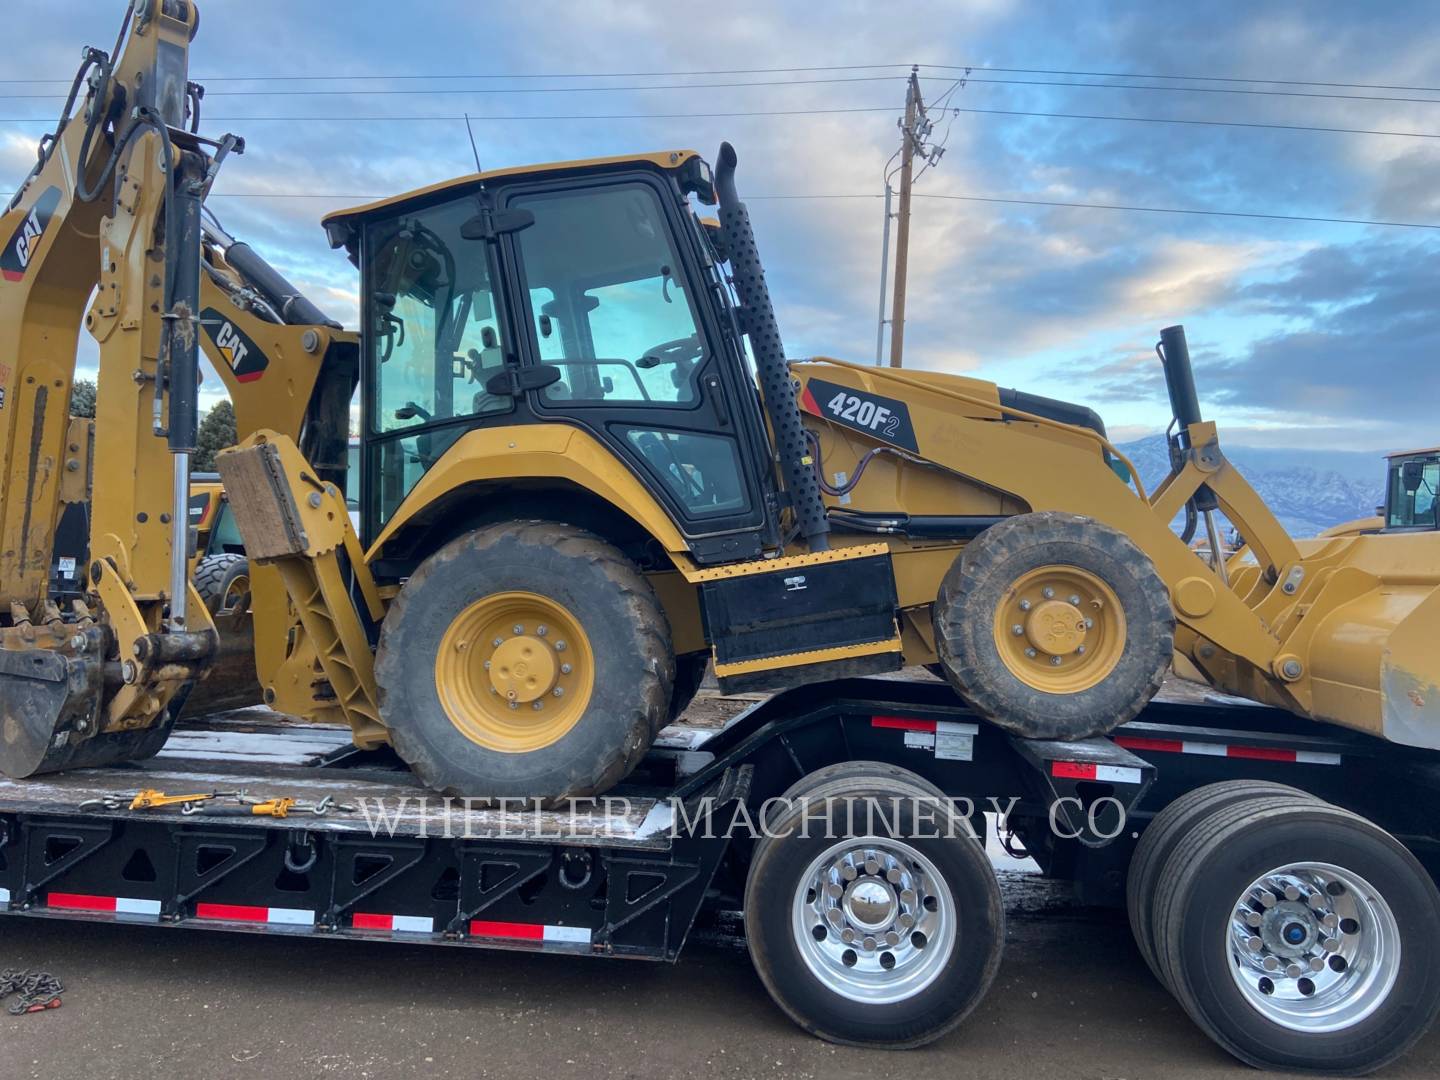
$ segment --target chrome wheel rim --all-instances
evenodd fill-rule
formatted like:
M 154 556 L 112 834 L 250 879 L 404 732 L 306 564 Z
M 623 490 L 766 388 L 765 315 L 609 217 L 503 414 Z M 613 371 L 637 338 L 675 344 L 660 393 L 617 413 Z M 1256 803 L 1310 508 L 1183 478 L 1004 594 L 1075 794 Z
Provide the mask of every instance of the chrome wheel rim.
M 801 876 L 792 905 L 792 930 L 801 958 L 813 976 L 826 988 L 852 1001 L 874 1004 L 896 1003 L 920 993 L 936 979 L 955 949 L 956 909 L 951 890 L 933 863 L 913 846 L 897 840 L 872 836 L 839 841 L 817 856 Z
M 1247 1003 L 1268 1020 L 1288 1029 L 1312 1034 L 1343 1030 L 1361 1022 L 1387 1000 L 1398 976 L 1401 952 L 1399 926 L 1385 898 L 1359 874 L 1331 864 L 1307 862 L 1282 866 L 1256 879 L 1237 898 L 1225 941 L 1232 975 Z

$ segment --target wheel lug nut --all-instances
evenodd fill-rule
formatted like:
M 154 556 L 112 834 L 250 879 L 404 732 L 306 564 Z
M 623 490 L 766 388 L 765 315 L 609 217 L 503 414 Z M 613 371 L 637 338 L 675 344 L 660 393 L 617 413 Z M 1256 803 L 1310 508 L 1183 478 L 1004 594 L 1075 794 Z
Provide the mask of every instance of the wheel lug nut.
M 831 909 L 827 914 L 827 919 L 833 924 L 838 926 L 842 923 L 843 919 L 841 912 L 837 909 Z
M 512 628 L 513 633 L 518 636 L 524 633 L 524 628 L 522 624 L 515 624 Z
M 1032 605 L 1030 601 L 1026 599 L 1021 599 L 1018 605 L 1021 611 L 1029 611 Z
M 1052 666 L 1060 666 L 1062 662 L 1062 658 L 1057 655 L 1052 657 L 1050 662 Z
M 1311 970 L 1318 973 L 1324 969 L 1326 965 L 1324 960 L 1319 957 L 1312 957 L 1309 962 Z
M 901 930 L 907 930 L 914 925 L 914 917 L 908 913 L 900 914 L 897 922 Z
M 1094 623 L 1093 619 L 1087 617 L 1084 621 L 1084 626 L 1086 630 L 1093 629 Z
M 1341 944 L 1338 938 L 1328 938 L 1323 941 L 1323 948 L 1328 952 L 1334 953 L 1339 951 Z
M 1322 917 L 1321 924 L 1327 929 L 1335 929 L 1338 925 L 1338 917 L 1332 913 L 1328 913 Z
M 1077 645 L 1076 650 L 1077 655 L 1084 655 L 1086 651 L 1086 646 L 1082 643 Z
M 564 689 L 558 686 L 553 689 L 552 693 L 554 697 L 558 698 L 564 696 Z
M 862 948 L 866 951 L 873 951 L 876 947 L 876 939 L 872 936 L 866 936 L 862 942 Z
M 912 906 L 916 903 L 917 895 L 915 891 L 910 889 L 906 889 L 901 892 L 900 897 L 901 902 L 908 906 Z
M 1303 973 L 1303 968 L 1298 964 L 1292 963 L 1286 967 L 1286 976 L 1293 979 L 1299 978 Z
M 898 945 L 900 941 L 900 935 L 896 932 L 892 930 L 887 932 L 884 936 L 885 943 L 890 947 L 894 947 Z
M 557 640 L 554 645 L 555 650 L 558 652 L 563 652 L 566 648 L 566 643 L 561 640 Z
M 503 638 L 497 637 L 492 640 L 492 647 L 498 648 L 499 646 L 503 644 Z
M 1262 962 L 1264 969 L 1271 972 L 1279 971 L 1280 963 L 1277 957 L 1271 956 L 1266 956 Z
M 1032 647 L 1027 647 L 1025 650 L 1025 655 L 1029 658 L 1034 658 L 1038 655 L 1036 650 Z
M 509 708 L 513 710 L 518 709 L 518 702 L 512 700 L 509 703 Z
M 542 709 L 543 705 L 541 701 L 537 700 L 532 703 L 532 710 L 538 711 Z
M 1261 938 L 1257 936 L 1253 936 L 1248 939 L 1247 944 L 1248 948 L 1253 952 L 1260 953 L 1263 948 L 1263 942 Z
M 899 884 L 903 876 L 901 872 L 898 868 L 891 868 L 885 873 L 886 880 L 893 884 Z
M 539 625 L 536 630 L 536 634 L 541 637 L 547 636 L 548 628 L 544 625 Z
M 1077 606 L 1080 604 L 1080 600 L 1079 596 L 1075 594 L 1071 594 L 1068 598 L 1068 602 L 1073 606 Z
M 856 870 L 853 866 L 846 864 L 840 870 L 841 876 L 848 881 L 853 881 L 858 875 Z
M 1054 595 L 1054 589 L 1048 586 L 1042 589 L 1042 596 L 1046 599 L 1052 599 Z
M 485 660 L 483 663 L 483 668 L 486 670 L 490 670 L 492 665 L 490 660 Z
M 879 862 L 874 857 L 866 860 L 864 867 L 867 874 L 873 876 L 878 875 L 880 868 Z
M 1293 902 L 1300 898 L 1300 891 L 1295 885 L 1287 885 L 1284 890 L 1284 895 L 1285 899 Z
M 572 672 L 572 666 L 567 663 L 561 665 L 560 669 L 561 673 L 567 675 Z
M 1260 914 L 1255 912 L 1248 912 L 1245 917 L 1246 923 L 1253 928 L 1258 928 L 1261 924 L 1263 920 Z
M 1023 636 L 1024 632 L 1024 627 L 1020 624 L 1014 624 L 1012 627 L 1012 634 L 1015 636 Z
M 838 883 L 830 882 L 825 887 L 825 891 L 827 895 L 834 899 L 838 899 L 843 893 L 843 889 Z
M 1275 894 L 1267 890 L 1262 892 L 1259 897 L 1260 902 L 1264 908 L 1272 908 L 1277 901 Z
M 857 935 L 853 929 L 846 927 L 840 933 L 841 940 L 846 944 L 853 944 Z

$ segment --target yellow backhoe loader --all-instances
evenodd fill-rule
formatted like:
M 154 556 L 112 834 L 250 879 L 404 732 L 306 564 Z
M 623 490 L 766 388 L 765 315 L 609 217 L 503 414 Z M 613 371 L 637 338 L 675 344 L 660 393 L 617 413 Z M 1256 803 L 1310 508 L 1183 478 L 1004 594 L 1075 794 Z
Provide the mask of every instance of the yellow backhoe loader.
M 0 769 L 21 776 L 153 753 L 216 648 L 211 617 L 185 580 L 185 503 L 199 348 L 213 359 L 233 399 L 241 441 L 217 460 L 251 565 L 257 666 L 267 702 L 289 712 L 350 723 L 357 746 L 391 745 L 428 785 L 461 795 L 555 798 L 601 791 L 624 776 L 693 691 L 708 660 L 724 689 L 765 689 L 931 662 L 987 720 L 1021 736 L 1063 738 L 1108 731 L 1143 708 L 1178 650 L 1216 687 L 1399 742 L 1440 747 L 1440 534 L 1414 532 L 1296 543 L 1228 462 L 1199 407 L 1182 329 L 1163 330 L 1160 348 L 1174 416 L 1171 475 L 1149 492 L 1089 409 L 956 376 L 874 369 L 827 358 L 788 362 L 728 143 L 712 168 L 688 149 L 501 170 L 466 176 L 326 217 L 323 228 L 359 269 L 361 332 L 344 333 L 202 208 L 219 164 L 243 143 L 196 133 L 199 92 L 186 78 L 196 7 L 183 0 L 141 0 L 112 55 L 90 49 L 58 127 L 0 223 L 0 370 L 3 489 L 0 496 Z M 101 342 L 88 598 L 63 612 L 47 601 L 46 574 L 58 500 L 70 463 L 65 417 L 79 324 Z M 1249 542 L 1247 561 L 1199 558 L 1187 544 L 1202 521 L 1217 553 L 1219 513 Z M 360 475 L 345 469 L 349 400 L 361 391 Z M 360 504 L 358 536 L 347 511 L 347 491 Z M 1184 510 L 1191 523 L 1181 537 L 1168 524 Z

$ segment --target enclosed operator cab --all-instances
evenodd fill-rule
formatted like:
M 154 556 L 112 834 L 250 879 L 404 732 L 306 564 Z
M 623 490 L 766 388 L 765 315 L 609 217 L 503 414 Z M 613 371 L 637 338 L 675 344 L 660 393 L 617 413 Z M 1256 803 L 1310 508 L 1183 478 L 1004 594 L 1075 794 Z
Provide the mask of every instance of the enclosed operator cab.
M 1440 447 L 1390 454 L 1388 460 L 1383 532 L 1440 529 L 1440 500 L 1436 497 L 1440 488 Z

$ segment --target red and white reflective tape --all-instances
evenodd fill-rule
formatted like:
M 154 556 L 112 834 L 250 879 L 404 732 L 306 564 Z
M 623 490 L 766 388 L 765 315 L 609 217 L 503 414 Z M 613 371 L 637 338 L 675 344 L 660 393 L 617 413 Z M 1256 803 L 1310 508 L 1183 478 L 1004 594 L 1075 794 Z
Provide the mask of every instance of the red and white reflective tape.
M 1088 780 L 1114 783 L 1137 784 L 1142 782 L 1143 775 L 1142 770 L 1138 768 L 1074 762 L 1053 761 L 1051 771 L 1053 776 L 1061 778 Z
M 314 926 L 316 916 L 313 910 L 201 902 L 196 905 L 196 918 L 226 921 L 264 923 L 274 925 Z
M 1132 750 L 1171 753 L 1180 753 L 1209 756 L 1322 765 L 1342 765 L 1342 755 L 1334 753 L 1300 750 L 1290 748 L 1237 745 L 1125 735 L 1116 735 L 1113 740 L 1117 745 Z
M 426 917 L 386 914 L 357 913 L 352 918 L 352 929 L 379 931 L 394 933 L 434 934 L 434 918 Z
M 498 938 L 572 944 L 591 944 L 593 932 L 590 928 L 541 924 L 532 924 L 479 920 L 472 920 L 469 929 L 471 936 L 479 937 Z
M 158 920 L 161 912 L 161 902 L 157 900 L 148 900 L 132 898 L 56 892 L 47 894 L 45 904 L 48 908 L 55 909 L 99 912 Z

